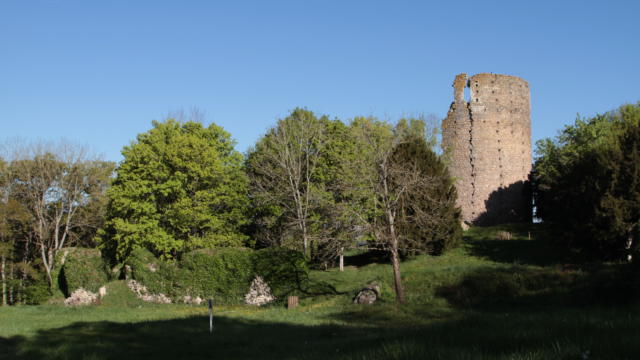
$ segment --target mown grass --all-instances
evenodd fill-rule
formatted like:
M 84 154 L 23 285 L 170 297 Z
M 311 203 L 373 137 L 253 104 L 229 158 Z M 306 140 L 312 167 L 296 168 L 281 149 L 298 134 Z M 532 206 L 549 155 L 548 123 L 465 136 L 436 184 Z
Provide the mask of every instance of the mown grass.
M 440 257 L 420 256 L 403 262 L 402 268 L 408 303 L 402 306 L 395 304 L 390 265 L 376 262 L 365 266 L 351 266 L 348 258 L 345 272 L 334 270 L 312 272 L 312 282 L 332 285 L 336 291 L 310 295 L 301 299 L 301 306 L 291 311 L 277 305 L 257 309 L 243 306 L 215 307 L 215 332 L 209 335 L 207 309 L 203 306 L 145 304 L 134 298 L 122 282 L 110 282 L 107 295 L 99 306 L 68 308 L 58 305 L 0 308 L 0 357 L 14 359 L 213 359 L 609 359 L 635 359 L 640 350 L 640 308 L 637 304 L 635 274 L 624 265 L 593 264 L 553 246 L 552 238 L 538 226 L 510 226 L 470 229 L 460 247 Z M 351 304 L 352 296 L 363 286 L 374 279 L 383 285 L 382 301 L 370 307 Z M 512 240 L 498 240 L 498 231 L 510 231 Z

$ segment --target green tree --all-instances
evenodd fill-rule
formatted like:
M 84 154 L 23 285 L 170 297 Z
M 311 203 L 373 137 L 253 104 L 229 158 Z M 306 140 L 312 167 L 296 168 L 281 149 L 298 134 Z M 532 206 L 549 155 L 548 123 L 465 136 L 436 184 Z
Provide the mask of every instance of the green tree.
M 456 204 L 457 194 L 453 181 L 446 166 L 439 156 L 430 148 L 425 140 L 420 137 L 410 136 L 396 147 L 391 156 L 391 162 L 406 170 L 395 174 L 391 181 L 396 186 L 406 181 L 402 177 L 415 172 L 421 179 L 421 186 L 411 187 L 401 194 L 398 206 L 397 227 L 400 240 L 400 251 L 407 253 L 423 253 L 440 254 L 458 244 L 462 235 L 460 211 Z
M 594 179 L 599 190 L 594 208 L 592 220 L 587 223 L 585 227 L 597 249 L 604 249 L 609 256 L 617 258 L 626 256 L 628 260 L 638 260 L 640 238 L 640 115 L 640 110 L 635 116 L 636 124 L 628 124 L 619 135 L 616 145 L 598 154 L 594 162 L 597 175 Z
M 33 234 L 30 230 L 30 216 L 27 208 L 15 198 L 16 194 L 12 190 L 12 180 L 10 164 L 0 158 L 0 276 L 2 296 L 2 305 L 6 305 L 24 302 L 25 281 L 35 278 L 36 270 L 32 264 L 38 257 L 33 241 Z
M 117 175 L 108 193 L 109 200 L 105 227 L 100 236 L 101 247 L 115 259 L 122 260 L 135 248 L 144 247 L 165 259 L 193 249 L 217 246 L 241 246 L 246 239 L 241 228 L 246 224 L 247 182 L 242 166 L 243 156 L 233 148 L 235 143 L 227 132 L 213 123 L 206 127 L 195 121 L 180 122 L 169 119 L 163 122 L 154 121 L 152 129 L 137 136 L 137 141 L 125 147 L 122 152 L 124 159 L 117 169 Z
M 640 120 L 640 103 L 636 105 L 625 105 L 616 111 L 586 119 L 577 119 L 574 125 L 567 126 L 555 139 L 545 139 L 537 142 L 537 155 L 532 176 L 532 184 L 537 216 L 560 232 L 567 246 L 589 252 L 602 258 L 620 259 L 626 256 L 637 241 L 633 235 L 637 222 L 637 180 L 634 176 L 638 165 L 634 145 L 635 128 Z
M 375 245 L 389 251 L 394 275 L 394 285 L 397 301 L 401 303 L 405 301 L 400 269 L 400 253 L 405 252 L 430 251 L 438 252 L 453 244 L 460 235 L 459 211 L 455 206 L 456 194 L 449 175 L 444 166 L 429 147 L 428 136 L 424 133 L 425 125 L 420 121 L 401 121 L 394 127 L 389 123 L 370 118 L 355 118 L 351 125 L 352 133 L 357 145 L 358 153 L 343 179 L 354 204 L 350 209 L 357 209 L 362 226 L 371 236 Z
M 307 259 L 318 261 L 336 256 L 339 251 L 339 243 L 346 240 L 345 232 L 346 228 L 341 205 L 343 201 L 337 180 L 340 167 L 353 151 L 353 144 L 350 140 L 348 128 L 339 120 L 330 120 L 327 116 L 317 117 L 312 112 L 305 109 L 298 108 L 293 110 L 289 116 L 281 120 L 263 136 L 249 152 L 247 159 L 247 170 L 251 184 L 251 198 L 254 211 L 254 230 L 259 242 L 268 246 L 282 246 L 302 251 Z
M 38 255 L 41 268 L 46 274 L 50 285 L 53 285 L 52 273 L 57 269 L 56 254 L 61 248 L 78 243 L 83 235 L 94 234 L 88 230 L 92 225 L 84 209 L 103 198 L 113 167 L 112 163 L 90 158 L 85 148 L 64 142 L 56 143 L 17 144 L 6 172 L 8 179 L 5 183 L 6 201 L 4 205 L 23 210 L 24 216 L 17 217 L 18 211 L 11 211 L 13 223 L 21 223 L 21 236 L 25 239 L 21 245 L 22 263 L 32 260 Z M 100 215 L 91 213 L 91 218 Z

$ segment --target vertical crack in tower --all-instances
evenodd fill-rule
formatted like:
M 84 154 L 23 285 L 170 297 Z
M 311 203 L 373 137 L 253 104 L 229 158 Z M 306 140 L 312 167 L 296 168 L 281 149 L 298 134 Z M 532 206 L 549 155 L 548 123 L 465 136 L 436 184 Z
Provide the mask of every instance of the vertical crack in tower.
M 471 108 L 471 104 L 469 101 L 466 106 L 468 112 L 469 126 L 469 136 L 468 140 L 469 144 L 469 154 L 470 176 L 470 187 L 471 193 L 470 195 L 471 213 L 472 218 L 475 214 L 475 208 L 476 184 L 475 179 L 476 177 L 474 161 L 474 146 L 473 135 L 474 125 L 473 112 Z

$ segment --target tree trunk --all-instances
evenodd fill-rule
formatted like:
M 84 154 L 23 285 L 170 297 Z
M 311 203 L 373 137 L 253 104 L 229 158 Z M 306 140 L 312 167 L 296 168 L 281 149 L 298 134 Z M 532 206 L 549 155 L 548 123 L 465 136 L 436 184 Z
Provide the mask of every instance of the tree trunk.
M 8 300 L 8 304 L 13 305 L 14 303 L 13 290 L 13 286 L 10 286 L 8 291 L 8 295 L 9 299 Z M 13 280 L 14 267 L 13 265 L 9 268 L 11 268 L 9 279 Z
M 303 239 L 304 255 L 307 260 L 311 259 L 310 258 L 310 254 L 308 241 L 306 225 L 303 221 L 302 225 L 303 235 Z
M 7 304 L 7 296 L 6 289 L 7 291 L 6 284 L 5 267 L 6 261 L 4 256 L 3 255 L 1 259 L 0 270 L 0 275 L 2 283 L 2 306 L 6 306 Z
M 394 218 L 393 214 L 388 210 L 387 213 L 389 224 L 390 246 L 391 257 L 394 279 L 394 283 L 396 295 L 396 299 L 398 303 L 402 304 L 405 302 L 404 293 L 401 281 L 400 260 L 398 249 L 398 239 L 395 230 Z
M 43 246 L 41 246 L 41 254 L 43 261 L 43 263 L 47 277 L 49 284 L 50 288 L 53 288 L 53 282 L 51 272 L 52 271 L 51 256 L 47 257 L 47 254 Z M 49 255 L 51 255 L 51 250 L 49 250 Z
M 404 293 L 401 281 L 400 262 L 398 251 L 397 247 L 391 249 L 391 257 L 394 279 L 394 283 L 396 295 L 396 299 L 398 303 L 402 304 L 405 302 Z
M 341 250 L 339 258 L 339 268 L 341 272 L 344 271 L 344 247 L 342 247 Z
M 27 273 L 25 269 L 23 267 L 22 272 L 22 273 L 19 284 L 19 298 L 16 300 L 20 303 L 25 303 L 25 298 L 26 300 L 24 288 L 25 290 L 25 283 L 27 279 Z

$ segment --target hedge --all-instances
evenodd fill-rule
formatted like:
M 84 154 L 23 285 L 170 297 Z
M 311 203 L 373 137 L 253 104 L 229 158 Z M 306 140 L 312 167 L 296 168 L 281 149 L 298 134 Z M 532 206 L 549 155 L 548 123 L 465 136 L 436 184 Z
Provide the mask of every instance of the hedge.
M 98 249 L 82 248 L 64 248 L 58 251 L 57 258 L 58 270 L 53 275 L 55 280 L 57 280 L 59 288 L 67 297 L 77 289 L 82 288 L 92 292 L 98 292 L 99 288 L 108 282 L 108 274 L 106 266 Z
M 149 251 L 143 248 L 137 248 L 132 251 L 125 264 L 131 266 L 132 277 L 137 281 L 141 283 L 152 293 L 157 294 L 161 293 L 172 298 L 178 297 L 183 287 L 183 274 L 175 261 L 164 261 L 157 258 Z
M 188 295 L 206 298 L 214 298 L 219 303 L 237 303 L 241 302 L 249 287 L 254 275 L 252 269 L 252 250 L 247 248 L 214 248 L 196 250 L 188 253 L 183 256 L 181 263 L 185 276 L 185 280 L 189 287 L 187 291 Z
M 200 249 L 184 254 L 179 262 L 161 261 L 146 249 L 137 249 L 132 252 L 126 262 L 131 268 L 133 278 L 146 286 L 151 293 L 163 293 L 178 302 L 184 296 L 211 298 L 218 304 L 234 304 L 241 303 L 256 275 L 260 275 L 269 285 L 276 299 L 283 300 L 288 295 L 300 293 L 307 285 L 309 270 L 302 253 L 284 248 L 269 248 L 256 251 L 246 248 L 229 247 L 221 248 Z

